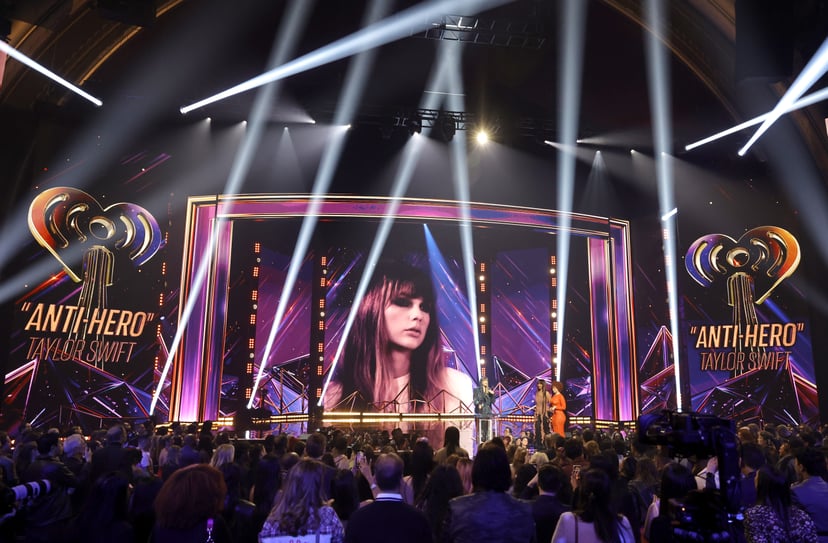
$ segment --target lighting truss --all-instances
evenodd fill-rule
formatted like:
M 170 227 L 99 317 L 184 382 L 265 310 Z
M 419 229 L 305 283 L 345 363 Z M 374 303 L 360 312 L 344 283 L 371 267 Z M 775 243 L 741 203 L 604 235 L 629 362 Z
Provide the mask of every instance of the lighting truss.
M 379 126 L 392 129 L 412 127 L 417 122 L 421 128 L 432 128 L 436 126 L 438 117 L 441 112 L 454 118 L 457 131 L 467 131 L 476 129 L 480 122 L 475 115 L 462 111 L 458 111 L 422 108 L 393 108 L 374 106 L 370 106 L 363 109 L 353 121 L 353 125 L 368 126 Z M 323 123 L 330 122 L 333 114 L 333 109 L 313 112 L 313 117 Z
M 523 21 L 500 19 L 487 20 L 476 17 L 453 15 L 444 15 L 439 21 L 435 21 L 423 31 L 411 34 L 412 36 L 428 39 L 454 41 L 500 47 L 507 47 L 527 49 L 540 49 L 546 45 L 546 38 L 543 25 L 535 21 Z

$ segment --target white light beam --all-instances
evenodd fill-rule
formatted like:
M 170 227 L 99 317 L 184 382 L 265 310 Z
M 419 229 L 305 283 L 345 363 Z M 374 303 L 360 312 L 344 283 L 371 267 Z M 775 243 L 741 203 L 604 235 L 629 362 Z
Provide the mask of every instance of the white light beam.
M 733 127 L 692 143 L 685 146 L 685 150 L 688 151 L 737 132 L 760 123 L 769 118 L 772 112 L 768 112 Z M 826 88 L 806 96 L 795 102 L 784 109 L 783 114 L 789 113 L 828 99 L 828 88 Z
M 99 107 L 103 105 L 102 101 L 81 89 L 28 57 L 0 39 L 0 50 L 15 59 L 75 93 Z
M 672 126 L 670 122 L 670 94 L 668 90 L 669 70 L 666 47 L 662 40 L 667 25 L 661 0 L 647 0 L 645 7 L 647 20 L 650 31 L 646 41 L 647 69 L 656 156 L 655 155 L 660 216 L 670 216 L 662 224 L 668 306 L 672 342 L 676 399 L 676 409 L 681 412 L 683 408 L 681 355 L 680 354 L 677 279 L 676 262 L 676 225 L 675 214 L 670 215 L 675 208 L 674 199 L 674 183 L 672 165 L 668 155 L 672 139 Z
M 744 156 L 749 149 L 765 132 L 777 120 L 784 114 L 785 110 L 800 98 L 828 69 L 828 39 L 826 39 L 793 83 L 756 132 L 738 152 L 739 156 Z
M 564 340 L 570 245 L 571 212 L 573 208 L 576 158 L 574 152 L 567 152 L 567 149 L 576 150 L 582 83 L 583 58 L 587 4 L 579 0 L 567 0 L 564 5 L 563 29 L 561 33 L 560 62 L 562 68 L 560 76 L 559 110 L 564 112 L 559 121 L 560 147 L 549 143 L 558 149 L 558 173 L 557 207 L 560 211 L 555 253 L 558 261 L 558 283 L 556 297 L 558 308 L 558 331 L 552 356 L 557 358 L 555 380 L 561 381 L 564 355 Z
M 282 292 L 259 366 L 248 408 L 252 408 L 273 348 L 276 337 L 287 309 L 290 298 L 297 280 L 317 223 L 320 210 L 331 183 L 346 142 L 346 131 L 354 117 L 359 100 L 369 79 L 370 69 L 373 64 L 376 51 L 365 51 L 353 59 L 346 77 L 345 87 L 340 98 L 335 115 L 334 124 L 342 127 L 342 131 L 334 136 L 333 141 L 326 148 L 314 181 L 311 199 L 304 217 L 291 259 Z M 371 22 L 384 15 L 383 8 L 388 4 L 374 0 L 366 14 L 367 21 Z
M 300 73 L 397 40 L 429 27 L 431 20 L 449 13 L 463 12 L 472 14 L 507 2 L 509 0 L 436 0 L 410 8 L 376 23 L 271 70 L 210 97 L 181 108 L 183 114 L 274 81 Z

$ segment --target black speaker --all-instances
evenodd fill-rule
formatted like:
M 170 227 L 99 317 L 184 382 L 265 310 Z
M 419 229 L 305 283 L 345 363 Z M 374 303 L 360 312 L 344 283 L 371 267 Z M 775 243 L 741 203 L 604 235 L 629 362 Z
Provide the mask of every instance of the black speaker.
M 754 77 L 778 80 L 792 76 L 793 67 L 795 32 L 794 2 L 786 0 L 736 0 L 736 40 L 735 73 L 736 81 Z
M 151 26 L 155 20 L 156 16 L 156 0 L 98 0 L 97 4 L 100 15 L 105 18 L 131 25 L 145 27 Z

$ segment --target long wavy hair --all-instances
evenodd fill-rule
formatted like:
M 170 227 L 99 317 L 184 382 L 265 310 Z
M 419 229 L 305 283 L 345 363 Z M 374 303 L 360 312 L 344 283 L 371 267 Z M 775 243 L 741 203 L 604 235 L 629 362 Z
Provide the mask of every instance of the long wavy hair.
M 786 475 L 774 467 L 770 466 L 763 466 L 757 472 L 756 479 L 757 499 L 757 503 L 767 506 L 771 508 L 781 524 L 785 533 L 790 533 L 790 513 L 792 504 L 790 488 L 787 482 Z
M 659 515 L 670 516 L 670 499 L 681 500 L 692 490 L 697 488 L 695 477 L 689 469 L 683 465 L 675 462 L 670 462 L 662 471 L 659 493 L 660 502 L 659 507 Z
M 612 508 L 610 502 L 610 494 L 611 486 L 609 474 L 600 469 L 588 469 L 581 473 L 580 484 L 580 496 L 575 512 L 583 521 L 593 523 L 597 537 L 602 541 L 609 543 L 621 540 L 621 533 L 622 525 L 621 518 Z
M 411 478 L 411 482 L 415 500 L 419 498 L 435 465 L 434 460 L 434 452 L 431 446 L 425 441 L 419 441 L 414 444 L 410 460 Z
M 280 531 L 295 536 L 301 533 L 313 533 L 318 527 L 319 518 L 318 511 L 323 505 L 322 483 L 323 475 L 323 466 L 319 461 L 308 459 L 302 459 L 291 468 L 283 485 L 283 490 L 268 517 L 268 521 L 278 524 Z
M 445 388 L 445 374 L 433 286 L 428 275 L 413 267 L 400 263 L 386 263 L 375 271 L 370 285 L 358 309 L 354 323 L 346 342 L 340 367 L 336 381 L 341 385 L 343 396 L 357 390 L 367 404 L 375 404 L 395 400 L 391 395 L 393 378 L 388 364 L 383 363 L 390 358 L 391 348 L 384 317 L 385 309 L 397 299 L 422 298 L 427 307 L 431 307 L 429 323 L 423 342 L 411 355 L 409 390 L 409 400 L 420 399 L 427 402 L 438 397 L 439 392 Z M 438 410 L 442 410 L 443 405 L 433 405 Z
M 551 396 L 547 389 L 546 382 L 538 378 L 535 385 L 535 402 L 536 408 L 535 417 L 545 417 L 550 406 L 550 400 Z
M 415 505 L 426 514 L 434 536 L 434 541 L 440 541 L 445 519 L 449 510 L 449 504 L 450 500 L 465 493 L 460 475 L 456 468 L 445 464 L 435 467 Z

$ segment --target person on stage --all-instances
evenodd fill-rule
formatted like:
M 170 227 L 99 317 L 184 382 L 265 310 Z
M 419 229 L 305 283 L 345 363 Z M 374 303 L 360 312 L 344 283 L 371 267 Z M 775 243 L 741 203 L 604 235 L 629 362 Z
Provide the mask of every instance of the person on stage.
M 552 394 L 550 402 L 551 414 L 551 431 L 565 438 L 566 408 L 566 399 L 562 392 L 563 384 L 558 381 L 553 381 L 551 386 L 552 390 Z
M 551 402 L 552 398 L 546 387 L 546 383 L 542 379 L 538 379 L 536 384 L 535 401 L 535 446 L 539 449 L 543 447 L 545 435 L 549 433 L 549 415 L 551 408 Z
M 335 410 L 338 404 L 355 392 L 353 407 L 360 409 L 407 413 L 412 411 L 455 412 L 462 406 L 471 407 L 473 395 L 471 378 L 463 372 L 446 366 L 440 337 L 433 285 L 427 273 L 402 263 L 389 262 L 377 266 L 369 286 L 361 302 L 343 352 L 343 356 L 325 395 L 325 409 Z
M 489 387 L 488 378 L 483 376 L 480 382 L 480 386 L 474 389 L 474 398 L 475 414 L 478 421 L 479 434 L 478 435 L 478 442 L 485 442 L 490 440 L 492 416 L 492 408 L 494 401 L 494 393 Z

